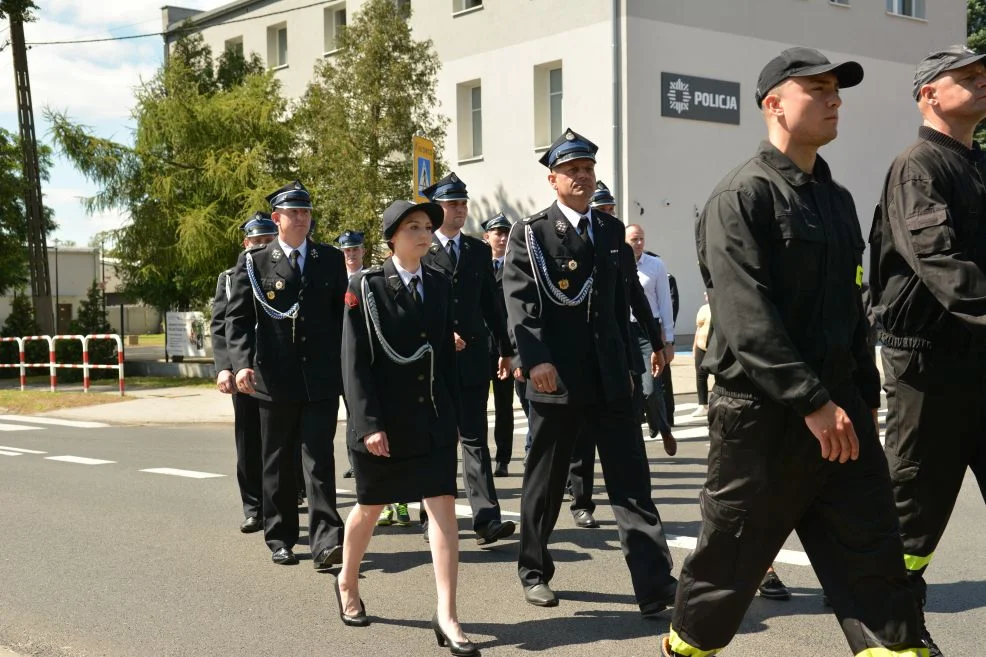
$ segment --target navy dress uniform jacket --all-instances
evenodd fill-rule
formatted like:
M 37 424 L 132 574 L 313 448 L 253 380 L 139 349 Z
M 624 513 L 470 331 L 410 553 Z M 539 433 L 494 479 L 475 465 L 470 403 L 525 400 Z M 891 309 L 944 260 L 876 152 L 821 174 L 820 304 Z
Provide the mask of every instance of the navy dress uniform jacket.
M 524 368 L 528 371 L 542 363 L 553 363 L 558 375 L 556 393 L 539 392 L 532 386 L 527 386 L 526 397 L 533 401 L 564 404 L 597 401 L 597 396 L 609 400 L 631 397 L 629 366 L 634 360 L 629 333 L 626 276 L 621 250 L 625 245 L 625 227 L 619 220 L 595 209 L 591 210 L 594 242 L 585 243 L 555 202 L 547 209 L 513 225 L 509 238 L 503 283 L 509 319 Z M 548 298 L 549 293 L 534 278 L 532 257 L 525 236 L 528 228 L 541 247 L 550 281 L 571 299 L 579 292 L 591 274 L 596 282 L 587 302 L 574 307 L 559 305 Z M 599 295 L 600 290 L 614 290 L 613 294 Z
M 232 276 L 235 270 L 231 267 L 220 274 L 217 281 L 217 287 L 213 302 L 210 327 L 216 375 L 225 370 L 234 370 L 227 348 L 226 331 L 226 312 L 228 304 L 228 299 L 232 286 Z
M 456 266 L 437 238 L 433 236 L 433 244 L 423 262 L 433 266 L 448 277 L 452 284 L 451 299 L 453 310 L 453 330 L 459 334 L 467 345 L 463 350 L 455 354 L 461 385 L 466 386 L 489 385 L 489 363 L 488 334 L 492 333 L 499 349 L 499 355 L 509 357 L 514 354 L 506 327 L 506 320 L 497 302 L 497 292 L 492 263 L 492 251 L 488 244 L 476 238 L 461 233 Z
M 352 276 L 346 297 L 342 352 L 345 392 L 350 414 L 351 429 L 348 433 L 348 448 L 368 454 L 363 438 L 375 432 L 386 431 L 392 458 L 403 458 L 426 455 L 436 448 L 456 445 L 457 437 L 458 402 L 450 282 L 440 271 L 422 264 L 424 310 L 415 303 L 389 258 L 382 266 L 371 268 Z M 367 319 L 367 301 L 363 289 L 364 282 L 376 305 L 380 332 L 399 357 L 410 357 L 426 342 L 431 344 L 433 353 L 409 364 L 399 364 L 386 354 L 372 322 Z
M 247 250 L 240 256 L 235 269 L 231 296 L 227 310 L 227 344 L 234 373 L 245 368 L 254 368 L 256 378 L 256 398 L 272 401 L 318 401 L 337 397 L 342 391 L 340 352 L 343 306 L 347 279 L 343 254 L 334 247 L 309 240 L 302 275 L 292 273 L 290 261 L 277 241 Z M 245 264 L 247 254 L 252 255 L 257 279 L 266 303 L 281 312 L 287 311 L 296 301 L 301 301 L 292 336 L 292 321 L 288 319 L 277 320 L 270 317 L 255 299 Z

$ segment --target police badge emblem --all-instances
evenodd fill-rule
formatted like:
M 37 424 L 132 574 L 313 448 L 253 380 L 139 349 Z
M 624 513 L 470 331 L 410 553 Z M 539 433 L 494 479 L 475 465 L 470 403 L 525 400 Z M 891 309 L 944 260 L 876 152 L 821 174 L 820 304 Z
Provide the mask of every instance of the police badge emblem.
M 578 263 L 573 259 L 568 261 L 567 266 L 570 271 L 574 271 L 578 268 Z
M 280 290 L 284 289 L 284 281 L 282 280 L 277 280 L 275 283 L 275 289 Z M 273 295 L 272 291 L 269 295 Z M 270 297 L 273 298 L 272 296 Z
M 569 283 L 568 279 L 560 279 L 558 283 L 558 288 L 564 291 L 568 289 L 569 287 Z
M 273 291 L 268 291 L 266 295 L 269 300 L 274 300 L 275 296 L 275 292 Z

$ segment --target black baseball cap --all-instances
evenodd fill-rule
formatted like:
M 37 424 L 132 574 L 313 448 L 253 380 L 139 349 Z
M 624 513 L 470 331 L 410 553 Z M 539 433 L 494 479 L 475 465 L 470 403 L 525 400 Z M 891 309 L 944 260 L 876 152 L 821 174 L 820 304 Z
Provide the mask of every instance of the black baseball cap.
M 794 47 L 785 50 L 769 62 L 761 71 L 755 92 L 755 98 L 758 108 L 762 106 L 762 100 L 773 88 L 790 78 L 812 76 L 831 72 L 836 75 L 840 88 L 847 88 L 857 85 L 862 81 L 864 74 L 863 69 L 859 63 L 852 61 L 833 64 L 820 51 L 802 47 Z
M 912 94 L 915 101 L 919 100 L 921 87 L 931 82 L 942 74 L 986 59 L 986 54 L 980 54 L 961 44 L 957 44 L 944 49 L 930 52 L 917 66 L 914 74 Z

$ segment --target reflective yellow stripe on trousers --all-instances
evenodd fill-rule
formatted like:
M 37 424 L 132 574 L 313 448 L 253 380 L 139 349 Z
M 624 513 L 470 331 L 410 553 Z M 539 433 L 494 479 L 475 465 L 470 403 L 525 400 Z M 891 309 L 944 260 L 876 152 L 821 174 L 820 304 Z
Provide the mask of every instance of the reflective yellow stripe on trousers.
M 861 652 L 856 654 L 855 657 L 929 657 L 929 650 L 926 648 L 921 648 L 909 649 L 905 651 L 894 651 L 881 647 L 879 648 L 870 648 Z
M 911 555 L 905 554 L 904 557 L 905 568 L 909 571 L 918 571 L 924 568 L 929 564 L 933 557 L 934 553 L 924 556 Z
M 718 653 L 723 648 L 718 648 L 711 650 L 702 650 L 692 646 L 683 640 L 672 627 L 669 637 L 670 648 L 674 653 L 683 657 L 709 657 Z

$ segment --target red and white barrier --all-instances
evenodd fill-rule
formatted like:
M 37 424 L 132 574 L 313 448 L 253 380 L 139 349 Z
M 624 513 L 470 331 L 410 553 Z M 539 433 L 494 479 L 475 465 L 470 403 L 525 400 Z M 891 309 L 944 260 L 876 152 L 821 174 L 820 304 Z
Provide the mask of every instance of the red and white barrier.
M 0 337 L 0 342 L 17 342 L 19 357 L 19 363 L 0 363 L 0 368 L 12 368 L 16 367 L 20 369 L 20 389 L 25 391 L 26 379 L 26 368 L 48 368 L 50 377 L 50 391 L 55 392 L 57 388 L 57 368 L 83 369 L 83 391 L 88 393 L 90 388 L 90 371 L 94 369 L 117 369 L 119 374 L 119 388 L 120 396 L 125 394 L 124 355 L 122 340 L 118 334 L 92 334 L 90 335 L 70 335 L 10 337 Z M 118 362 L 114 365 L 89 363 L 89 344 L 90 340 L 114 340 L 117 346 Z M 79 340 L 82 344 L 83 362 L 79 364 L 69 363 L 56 363 L 55 344 L 57 340 Z M 25 363 L 25 343 L 29 341 L 43 341 L 48 342 L 49 352 L 49 363 Z

